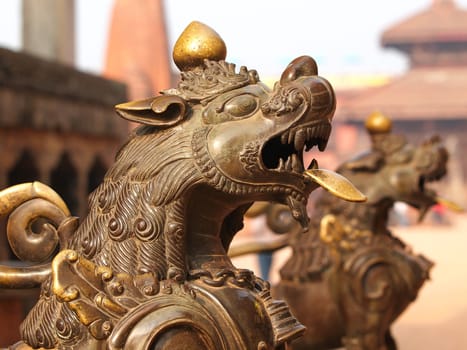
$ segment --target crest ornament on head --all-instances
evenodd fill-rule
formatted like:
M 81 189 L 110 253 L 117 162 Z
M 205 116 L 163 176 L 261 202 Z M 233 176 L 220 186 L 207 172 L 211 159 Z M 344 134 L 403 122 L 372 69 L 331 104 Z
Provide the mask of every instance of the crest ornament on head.
M 227 50 L 224 42 L 217 32 L 208 26 L 198 21 L 193 21 L 184 30 L 174 45 L 173 54 L 173 59 L 177 67 L 183 72 L 191 70 L 197 67 L 203 66 L 205 59 L 216 61 L 225 60 Z
M 235 70 L 235 64 L 225 62 L 226 52 L 226 46 L 220 35 L 208 26 L 200 22 L 195 21 L 190 23 L 182 33 L 176 43 L 173 50 L 173 58 L 175 63 L 180 70 L 180 81 L 176 89 L 170 89 L 163 92 L 166 94 L 174 94 L 183 98 L 188 101 L 200 101 L 205 102 L 225 92 L 230 91 L 251 84 L 259 83 L 259 77 L 255 70 L 248 70 L 243 65 L 237 74 Z
M 367 119 L 365 123 L 365 127 L 370 134 L 386 134 L 391 132 L 392 128 L 392 121 L 386 116 L 380 112 L 377 111 L 370 114 Z

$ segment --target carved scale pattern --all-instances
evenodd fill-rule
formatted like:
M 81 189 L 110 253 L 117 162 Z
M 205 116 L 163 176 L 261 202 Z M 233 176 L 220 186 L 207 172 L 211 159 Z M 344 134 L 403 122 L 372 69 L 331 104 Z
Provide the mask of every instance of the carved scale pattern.
M 183 134 L 172 137 L 175 130 L 167 130 L 154 135 L 151 128 L 141 126 L 118 155 L 114 167 L 110 169 L 104 181 L 90 197 L 90 212 L 73 237 L 69 247 L 75 250 L 98 265 L 111 267 L 116 273 L 127 273 L 131 275 L 144 274 L 150 272 L 159 280 L 167 277 L 165 226 L 170 203 L 176 201 L 187 188 L 203 180 L 191 161 L 191 133 Z M 21 328 L 22 337 L 31 346 L 48 348 L 56 346 L 61 347 L 74 335 L 79 333 L 80 323 L 66 304 L 59 303 L 53 295 L 48 298 L 42 298 L 25 320 Z M 135 157 L 135 154 L 149 154 L 151 159 Z M 49 293 L 47 284 L 43 293 Z

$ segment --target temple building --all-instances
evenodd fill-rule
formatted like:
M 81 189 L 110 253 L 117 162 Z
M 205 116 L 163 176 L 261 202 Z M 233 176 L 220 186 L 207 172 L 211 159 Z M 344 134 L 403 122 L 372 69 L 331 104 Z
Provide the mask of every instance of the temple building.
M 453 0 L 434 0 L 428 8 L 388 28 L 382 35 L 381 42 L 384 47 L 398 50 L 407 55 L 410 62 L 410 69 L 403 75 L 395 78 L 382 86 L 360 90 L 350 94 L 337 92 L 338 100 L 337 120 L 343 122 L 345 128 L 355 126 L 358 130 L 352 139 L 357 141 L 364 138 L 363 121 L 374 111 L 382 112 L 393 120 L 394 132 L 402 132 L 417 143 L 433 134 L 439 134 L 444 140 L 451 154 L 448 184 L 453 194 L 457 195 L 457 199 L 465 203 L 465 189 L 467 169 L 467 160 L 462 153 L 467 147 L 467 11 L 457 7 Z
M 116 115 L 114 105 L 128 100 L 126 86 L 121 83 L 81 72 L 72 67 L 74 38 L 72 26 L 61 27 L 61 20 L 74 17 L 72 1 L 48 0 L 40 4 L 33 0 L 23 2 L 23 36 L 24 52 L 16 52 L 0 48 L 0 189 L 24 182 L 39 181 L 50 186 L 61 195 L 73 215 L 83 217 L 87 210 L 87 197 L 102 180 L 107 169 L 113 162 L 117 151 L 127 137 L 128 132 L 127 123 Z M 19 325 L 37 298 L 38 289 L 13 291 L 0 289 L 0 348 L 19 341 Z M 6 237 L 4 220 L 0 220 L 0 264 L 20 264 L 10 249 Z

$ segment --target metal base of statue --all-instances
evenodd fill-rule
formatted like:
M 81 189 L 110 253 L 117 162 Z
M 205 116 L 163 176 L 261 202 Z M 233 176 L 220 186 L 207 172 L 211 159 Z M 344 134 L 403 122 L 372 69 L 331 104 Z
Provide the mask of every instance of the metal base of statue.
M 117 105 L 116 110 L 124 118 L 141 124 L 121 150 L 103 182 L 91 195 L 89 213 L 81 223 L 72 217 L 60 197 L 48 187 L 39 183 L 22 184 L 0 192 L 0 215 L 9 215 L 8 238 L 12 249 L 20 259 L 37 263 L 32 267 L 19 268 L 0 266 L 0 288 L 26 288 L 42 284 L 41 296 L 21 326 L 22 341 L 10 349 L 48 348 L 64 349 L 284 349 L 285 345 L 303 333 L 304 328 L 291 314 L 286 304 L 271 298 L 269 285 L 248 271 L 234 267 L 226 253 L 233 237 L 242 226 L 243 215 L 254 201 L 275 201 L 287 204 L 296 219 L 306 226 L 308 222 L 305 208 L 310 192 L 320 186 L 347 188 L 345 195 L 363 200 L 363 196 L 339 177 L 313 167 L 306 172 L 301 152 L 316 145 L 323 151 L 329 136 L 335 105 L 334 93 L 329 83 L 317 75 L 316 63 L 308 56 L 299 57 L 288 66 L 273 91 L 261 83 L 256 72 L 242 67 L 237 73 L 234 65 L 224 61 L 226 51 L 224 43 L 213 30 L 194 21 L 181 35 L 174 48 L 173 59 L 182 72 L 178 87 L 153 98 Z M 49 219 L 40 232 L 31 232 L 31 221 Z M 59 251 L 50 264 L 50 257 L 55 254 L 58 243 Z

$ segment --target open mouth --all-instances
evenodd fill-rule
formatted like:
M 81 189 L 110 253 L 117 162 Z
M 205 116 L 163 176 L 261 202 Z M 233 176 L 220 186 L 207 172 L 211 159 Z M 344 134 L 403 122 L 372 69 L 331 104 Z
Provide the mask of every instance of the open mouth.
M 313 159 L 306 169 L 303 160 L 303 151 L 309 151 L 312 147 L 317 146 L 320 151 L 325 151 L 331 130 L 331 124 L 327 121 L 323 121 L 313 125 L 306 125 L 286 131 L 268 141 L 263 148 L 261 156 L 264 165 L 267 169 L 282 172 L 293 172 L 301 174 L 306 170 L 317 166 L 316 160 Z
M 446 169 L 442 168 L 429 174 L 421 175 L 419 177 L 418 183 L 418 187 L 419 191 L 423 193 L 426 192 L 426 183 L 431 182 L 435 182 L 440 180 L 444 177 L 446 173 Z
M 345 178 L 337 173 L 318 168 L 318 162 L 313 158 L 309 165 L 305 168 L 303 161 L 303 153 L 309 151 L 313 146 L 318 146 L 319 151 L 325 151 L 331 130 L 331 125 L 329 121 L 323 120 L 313 124 L 303 125 L 284 132 L 268 141 L 263 148 L 261 156 L 264 165 L 267 169 L 281 173 L 298 174 L 308 186 L 308 191 L 312 191 L 314 188 L 321 187 L 333 194 L 343 199 L 351 201 L 363 201 L 367 198 Z M 285 200 L 291 211 L 293 217 L 302 224 L 303 229 L 307 227 L 309 221 L 306 208 L 307 198 L 306 193 L 296 195 L 292 194 L 287 196 Z
M 419 221 L 421 221 L 425 215 L 428 209 L 429 205 L 433 204 L 431 201 L 440 204 L 445 207 L 452 211 L 459 213 L 463 213 L 465 210 L 462 206 L 448 199 L 438 196 L 435 190 L 426 187 L 426 182 L 433 182 L 438 181 L 442 179 L 446 173 L 446 169 L 447 168 L 443 167 L 428 175 L 423 175 L 419 177 L 418 186 L 420 193 L 423 193 L 425 197 L 431 199 L 430 203 L 424 207 L 422 206 L 420 209 Z

